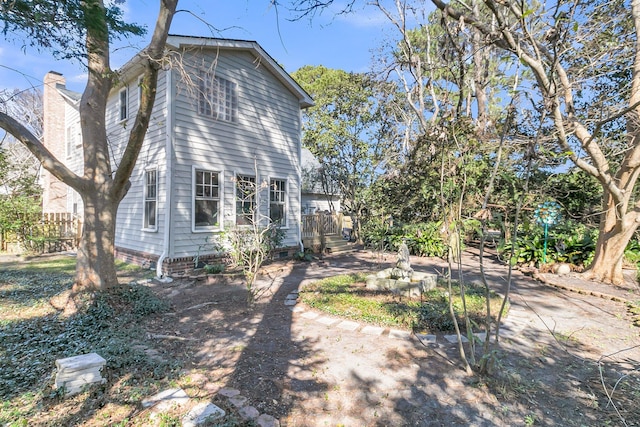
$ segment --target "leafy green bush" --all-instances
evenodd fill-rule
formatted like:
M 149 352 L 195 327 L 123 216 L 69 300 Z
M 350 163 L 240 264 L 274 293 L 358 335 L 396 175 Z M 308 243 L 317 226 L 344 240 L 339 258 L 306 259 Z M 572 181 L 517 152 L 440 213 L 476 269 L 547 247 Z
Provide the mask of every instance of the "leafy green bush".
M 446 253 L 447 247 L 441 235 L 442 222 L 424 222 L 426 223 L 410 224 L 399 226 L 386 227 L 381 224 L 371 224 L 363 228 L 364 239 L 367 246 L 378 249 L 382 249 L 390 251 L 397 251 L 401 243 L 405 240 L 411 254 L 421 256 L 442 256 Z
M 404 234 L 403 239 L 406 239 L 409 250 L 412 254 L 420 256 L 443 256 L 446 252 L 446 245 L 442 238 L 440 230 L 442 222 L 429 222 L 412 225 L 408 225 L 404 227 Z
M 548 229 L 546 259 L 547 263 L 562 262 L 587 267 L 592 260 L 597 236 L 597 230 L 572 221 L 566 221 Z M 513 264 L 520 264 L 541 265 L 544 260 L 544 227 L 531 222 L 522 225 L 518 231 L 518 239 L 514 256 L 512 260 Z M 513 242 L 509 241 L 501 244 L 498 248 L 500 254 L 505 260 L 509 256 Z
M 219 274 L 225 271 L 226 265 L 221 263 L 217 263 L 215 264 L 206 264 L 204 267 L 205 272 L 208 274 Z

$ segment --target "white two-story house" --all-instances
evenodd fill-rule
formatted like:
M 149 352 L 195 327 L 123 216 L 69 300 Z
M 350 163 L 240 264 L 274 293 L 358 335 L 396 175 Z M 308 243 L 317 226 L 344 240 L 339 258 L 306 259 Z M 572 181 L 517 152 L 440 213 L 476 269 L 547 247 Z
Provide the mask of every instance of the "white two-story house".
M 216 254 L 205 244 L 232 227 L 241 227 L 256 219 L 252 206 L 257 206 L 261 222 L 276 222 L 286 232 L 279 255 L 287 255 L 300 246 L 301 180 L 301 110 L 314 104 L 309 95 L 254 41 L 246 41 L 170 35 L 166 44 L 172 59 L 160 73 L 151 122 L 131 180 L 131 187 L 117 210 L 116 257 L 130 261 L 151 264 L 162 274 L 170 274 L 191 267 L 196 253 L 203 259 Z M 80 95 L 66 89 L 64 76 L 50 72 L 45 78 L 45 125 L 44 144 L 77 173 L 82 173 L 82 145 L 77 106 Z M 113 91 L 107 107 L 107 129 L 114 169 L 123 152 L 139 103 L 140 71 L 134 59 L 120 70 L 120 83 Z M 77 194 L 49 177 L 45 178 L 44 212 L 82 212 L 82 202 Z

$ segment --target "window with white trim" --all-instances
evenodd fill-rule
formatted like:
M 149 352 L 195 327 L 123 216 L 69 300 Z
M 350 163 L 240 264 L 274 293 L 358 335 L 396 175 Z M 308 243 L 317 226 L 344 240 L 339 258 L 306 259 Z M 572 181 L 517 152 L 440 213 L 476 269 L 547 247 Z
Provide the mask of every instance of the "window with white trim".
M 256 193 L 257 195 L 256 179 L 254 176 L 242 175 L 236 175 L 236 225 L 252 225 L 254 222 L 254 213 L 256 205 Z
M 82 146 L 82 142 L 81 129 L 79 123 L 74 123 L 66 128 L 66 141 L 65 148 L 66 156 L 69 157 L 73 156 L 74 152 L 74 148 Z
M 143 88 L 143 76 L 139 76 L 137 81 L 137 85 L 138 91 L 137 89 L 138 95 L 138 108 L 140 107 L 141 103 Z
M 157 207 L 158 185 L 158 179 L 157 170 L 154 169 L 145 171 L 144 203 L 144 210 L 143 229 L 156 230 L 157 228 Z
M 238 110 L 237 84 L 229 80 L 216 76 L 211 72 L 201 70 L 199 78 L 199 114 L 221 120 L 232 122 L 237 122 Z
M 194 172 L 194 200 L 193 223 L 194 229 L 211 229 L 220 227 L 220 195 L 219 172 L 196 169 Z
M 286 180 L 280 179 L 274 179 L 270 179 L 269 192 L 269 213 L 270 221 L 281 226 L 286 226 Z
M 127 119 L 128 117 L 128 90 L 126 87 L 119 91 L 119 120 L 122 121 Z

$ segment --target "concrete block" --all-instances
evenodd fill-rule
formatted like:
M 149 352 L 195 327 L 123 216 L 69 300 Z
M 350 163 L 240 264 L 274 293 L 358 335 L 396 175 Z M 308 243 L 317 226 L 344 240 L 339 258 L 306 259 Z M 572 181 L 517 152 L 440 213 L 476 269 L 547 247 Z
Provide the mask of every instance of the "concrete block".
M 81 392 L 84 387 L 95 384 L 102 384 L 107 381 L 102 377 L 100 372 L 107 361 L 96 353 L 91 353 L 55 360 L 57 370 L 54 388 L 64 388 L 67 396 L 74 395 Z

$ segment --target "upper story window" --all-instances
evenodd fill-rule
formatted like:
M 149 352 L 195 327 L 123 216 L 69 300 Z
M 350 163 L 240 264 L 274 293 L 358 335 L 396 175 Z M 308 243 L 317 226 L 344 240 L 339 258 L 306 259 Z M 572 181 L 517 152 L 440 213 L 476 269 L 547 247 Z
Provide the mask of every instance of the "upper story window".
M 281 226 L 286 226 L 286 181 L 281 179 L 271 179 L 269 189 L 269 213 L 270 221 Z
M 254 222 L 254 213 L 256 205 L 256 197 L 257 191 L 256 182 L 256 178 L 252 176 L 240 175 L 236 175 L 236 225 L 252 225 Z
M 67 127 L 66 132 L 66 156 L 71 157 L 74 152 L 74 148 L 82 145 L 82 139 L 79 124 L 75 123 Z
M 138 91 L 137 89 L 138 97 L 138 108 L 140 107 L 141 103 L 143 88 L 143 76 L 139 76 L 137 81 L 137 85 Z
M 194 197 L 193 226 L 195 230 L 200 229 L 206 230 L 220 227 L 220 195 L 219 172 L 195 169 L 194 174 L 194 187 L 193 191 Z
M 145 173 L 144 205 L 144 211 L 143 228 L 150 230 L 157 230 L 157 201 L 158 189 L 157 170 L 147 170 Z
M 199 114 L 231 122 L 237 122 L 238 111 L 237 84 L 226 79 L 216 76 L 211 72 L 201 71 L 199 82 Z
M 128 117 L 128 91 L 126 87 L 119 92 L 119 120 L 122 121 L 127 119 Z

